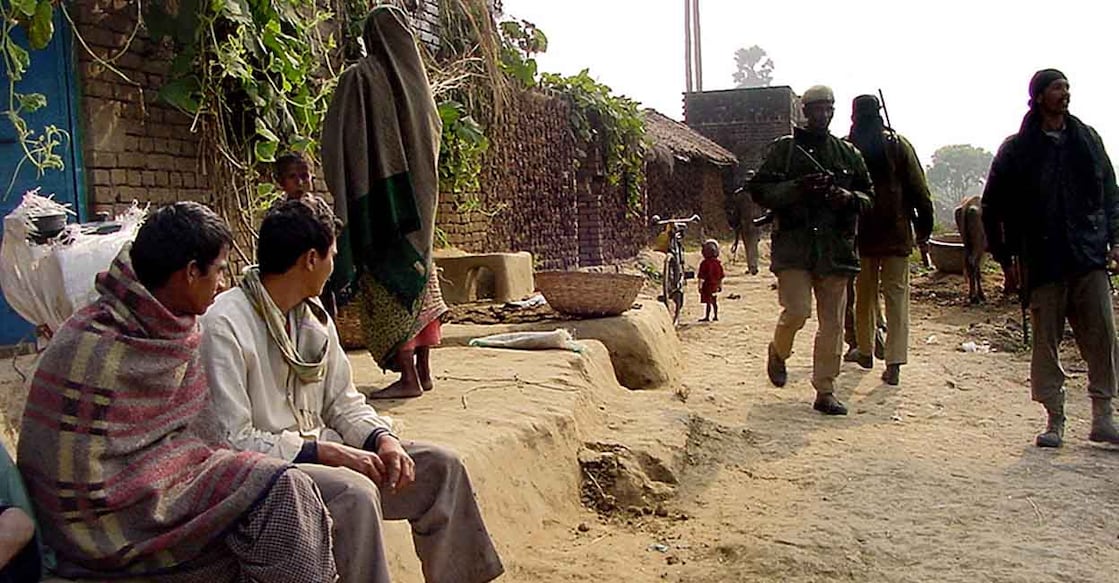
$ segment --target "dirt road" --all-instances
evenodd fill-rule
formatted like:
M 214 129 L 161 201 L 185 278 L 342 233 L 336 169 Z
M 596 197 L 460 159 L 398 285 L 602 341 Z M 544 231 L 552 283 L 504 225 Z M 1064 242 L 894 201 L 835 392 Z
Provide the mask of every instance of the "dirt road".
M 767 382 L 763 360 L 777 312 L 773 275 L 747 276 L 741 264 L 730 266 L 719 323 L 697 324 L 702 308 L 691 295 L 680 334 L 687 357 L 686 406 L 691 413 L 687 468 L 665 517 L 618 515 L 593 521 L 585 534 L 567 525 L 566 541 L 542 542 L 535 559 L 511 572 L 511 580 L 538 581 L 1093 581 L 1119 581 L 1119 453 L 1088 445 L 1089 407 L 1082 363 L 1071 363 L 1069 430 L 1063 450 L 1039 450 L 1031 444 L 1042 423 L 1041 410 L 1028 399 L 1026 353 L 1004 353 L 1018 341 L 1016 304 L 1006 299 L 981 308 L 959 306 L 966 289 L 960 278 L 938 281 L 916 278 L 910 356 L 898 388 L 880 382 L 881 363 L 872 372 L 844 363 L 838 394 L 852 412 L 846 418 L 828 418 L 811 411 L 810 358 L 814 321 L 798 336 L 787 388 L 777 389 Z M 990 342 L 996 351 L 967 353 L 958 349 L 965 341 Z M 650 395 L 647 411 L 628 414 L 655 415 L 664 402 Z
M 686 582 L 800 581 L 1119 582 L 1119 452 L 1088 446 L 1089 408 L 1083 364 L 1069 360 L 1070 421 L 1066 447 L 1056 451 L 1036 449 L 1031 443 L 1042 422 L 1041 410 L 1027 398 L 1027 362 L 1015 324 L 1016 304 L 1003 299 L 981 308 L 961 307 L 965 292 L 962 280 L 915 279 L 910 359 L 898 388 L 880 382 L 881 364 L 871 372 L 846 363 L 839 380 L 839 395 L 852 411 L 846 418 L 826 418 L 811 410 L 810 357 L 815 321 L 797 337 L 787 388 L 773 388 L 765 378 L 764 355 L 778 311 L 773 275 L 747 276 L 743 264 L 728 264 L 720 323 L 698 324 L 702 308 L 691 293 L 680 333 L 686 364 L 682 404 L 670 390 L 627 393 L 599 404 L 604 418 L 581 424 L 577 418 L 561 425 L 568 432 L 546 431 L 487 464 L 503 471 L 487 477 L 496 538 L 506 553 L 509 583 L 681 581 Z M 589 440 L 605 429 L 649 435 L 642 422 L 666 420 L 687 461 L 677 473 L 676 494 L 656 510 L 599 515 L 578 502 L 575 430 Z M 525 378 L 568 378 L 571 357 L 515 356 L 457 350 L 442 351 L 435 360 L 439 375 L 502 375 L 520 371 Z M 458 398 L 443 390 L 400 413 L 414 423 L 420 418 L 444 428 L 444 438 L 465 424 L 480 427 L 492 422 L 467 419 Z M 494 427 L 534 424 L 520 400 L 502 404 L 498 390 L 471 394 L 473 413 L 494 415 Z M 14 378 L 4 382 L 0 403 L 8 422 L 0 438 L 12 449 L 23 397 Z M 535 407 L 556 407 L 569 393 L 540 390 Z M 513 512 L 525 491 L 534 501 L 535 515 L 497 517 Z M 963 353 L 959 346 L 969 340 L 995 351 Z M 401 553 L 409 554 L 403 525 L 394 526 Z M 366 371 L 361 381 L 379 387 L 388 381 Z M 419 581 L 418 566 L 401 573 L 400 581 Z

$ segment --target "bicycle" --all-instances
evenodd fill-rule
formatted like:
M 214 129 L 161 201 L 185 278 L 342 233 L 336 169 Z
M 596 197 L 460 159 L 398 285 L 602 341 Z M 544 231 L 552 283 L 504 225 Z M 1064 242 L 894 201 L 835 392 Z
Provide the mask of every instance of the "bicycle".
M 663 295 L 659 298 L 665 305 L 671 314 L 674 327 L 678 324 L 684 301 L 685 281 L 687 277 L 685 270 L 683 238 L 689 224 L 701 220 L 698 214 L 686 219 L 670 219 L 662 220 L 658 215 L 654 215 L 651 220 L 656 226 L 671 225 L 668 239 L 668 248 L 662 272 L 662 289 Z

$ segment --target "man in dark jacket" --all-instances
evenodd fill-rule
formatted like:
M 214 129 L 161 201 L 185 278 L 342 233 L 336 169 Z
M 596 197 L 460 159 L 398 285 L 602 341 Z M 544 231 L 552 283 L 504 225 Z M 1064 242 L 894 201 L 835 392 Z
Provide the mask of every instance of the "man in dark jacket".
M 852 125 L 849 140 L 861 151 L 874 184 L 875 205 L 861 214 L 857 241 L 862 266 L 857 278 L 856 325 L 858 352 L 855 360 L 866 369 L 873 366 L 872 352 L 878 326 L 879 292 L 885 297 L 885 319 L 887 331 L 884 358 L 887 366 L 881 379 L 891 385 L 899 384 L 900 366 L 906 363 L 909 329 L 909 258 L 915 243 L 925 251 L 933 228 L 933 205 L 923 170 L 912 146 L 906 139 L 886 126 L 881 116 L 878 98 L 872 95 L 861 95 L 853 101 Z
M 1116 396 L 1117 371 L 1116 331 L 1107 269 L 1119 256 L 1119 195 L 1114 168 L 1096 131 L 1067 112 L 1070 95 L 1068 79 L 1058 70 L 1048 69 L 1036 72 L 1029 85 L 1030 107 L 1017 134 L 1005 140 L 994 160 L 982 200 L 984 225 L 991 254 L 1004 266 L 1016 255 L 1023 272 L 1022 292 L 1029 307 L 1034 329 L 1031 366 L 1031 397 L 1045 406 L 1048 416 L 1047 428 L 1036 440 L 1038 447 L 1060 447 L 1065 425 L 1065 375 L 1057 355 L 1067 318 L 1088 368 L 1088 391 L 1092 399 L 1092 423 L 1089 441 L 1119 444 L 1119 434 L 1113 422 L 1112 399 Z
M 872 205 L 872 184 L 862 157 L 852 145 L 831 135 L 828 129 L 834 113 L 834 95 L 828 87 L 816 86 L 807 90 L 802 98 L 807 124 L 775 142 L 750 186 L 755 202 L 774 211 L 771 253 L 771 269 L 778 277 L 779 302 L 782 308 L 768 353 L 767 373 L 774 386 L 783 386 L 787 381 L 786 360 L 791 354 L 795 336 L 811 314 L 811 297 L 815 294 L 819 327 L 814 346 L 812 383 L 817 392 L 814 409 L 829 415 L 845 415 L 847 410 L 834 396 L 834 381 L 840 370 L 847 282 L 860 268 L 855 246 L 855 231 L 859 211 Z

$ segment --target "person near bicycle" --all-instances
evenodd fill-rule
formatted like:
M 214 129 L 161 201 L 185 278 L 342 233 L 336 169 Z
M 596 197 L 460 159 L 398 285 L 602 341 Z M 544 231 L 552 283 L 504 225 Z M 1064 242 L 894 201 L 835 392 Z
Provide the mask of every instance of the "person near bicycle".
M 779 388 L 787 383 L 786 361 L 791 354 L 795 336 L 811 314 L 811 301 L 814 293 L 819 326 L 814 345 L 812 383 L 817 393 L 814 409 L 828 415 L 846 415 L 847 409 L 834 395 L 835 380 L 840 370 L 844 335 L 844 317 L 848 279 L 859 272 L 860 262 L 854 242 L 859 213 L 873 205 L 873 185 L 862 156 L 854 146 L 830 134 L 828 128 L 834 115 L 834 93 L 827 86 L 813 86 L 801 98 L 807 122 L 805 128 L 796 128 L 793 135 L 780 138 L 772 145 L 762 166 L 750 184 L 755 201 L 774 212 L 771 251 L 771 269 L 778 277 L 778 299 L 782 308 L 768 352 L 767 373 L 772 383 Z
M 719 258 L 720 250 L 718 242 L 714 239 L 708 239 L 703 243 L 702 250 L 703 260 L 700 264 L 697 274 L 701 302 L 705 304 L 705 316 L 700 322 L 718 321 L 718 313 L 717 294 L 722 291 L 722 282 L 725 275 L 723 267 Z

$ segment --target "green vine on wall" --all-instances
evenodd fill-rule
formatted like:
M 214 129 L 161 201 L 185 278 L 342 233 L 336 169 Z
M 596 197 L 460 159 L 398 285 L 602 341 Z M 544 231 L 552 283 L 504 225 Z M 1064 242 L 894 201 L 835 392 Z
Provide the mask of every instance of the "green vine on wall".
M 153 39 L 171 38 L 176 48 L 168 81 L 159 92 L 160 99 L 194 118 L 193 130 L 201 132 L 203 161 L 208 162 L 218 208 L 231 220 L 238 220 L 244 239 L 234 247 L 242 262 L 252 261 L 257 218 L 278 196 L 268 177 L 267 167 L 281 151 L 301 152 L 314 162 L 329 100 L 339 76 L 335 36 L 323 32 L 334 15 L 311 0 L 181 0 L 175 6 L 170 2 L 152 2 L 144 18 Z
M 338 77 L 331 64 L 335 43 L 333 35 L 323 36 L 319 26 L 333 17 L 331 12 L 319 9 L 313 0 L 182 0 L 177 15 L 172 15 L 160 4 L 154 3 L 145 19 L 154 38 L 168 36 L 177 43 L 177 55 L 172 64 L 171 79 L 160 91 L 160 99 L 196 118 L 209 117 L 221 130 L 215 137 L 222 152 L 238 165 L 247 166 L 274 161 L 277 151 L 289 149 L 313 155 L 330 97 Z
M 28 72 L 31 59 L 30 51 L 19 43 L 14 35 L 17 28 L 22 29 L 28 46 L 31 50 L 40 50 L 48 46 L 54 35 L 54 0 L 0 0 L 0 16 L 3 20 L 0 30 L 0 54 L 8 84 L 7 107 L 2 113 L 12 126 L 23 154 L 9 182 L 3 198 L 9 194 L 24 164 L 31 163 L 36 170 L 37 177 L 41 177 L 47 170 L 61 170 L 65 167 L 63 159 L 55 150 L 69 140 L 69 134 L 55 125 L 48 125 L 37 132 L 28 125 L 23 115 L 34 113 L 47 105 L 47 97 L 40 93 L 18 93 L 16 86 Z
M 539 74 L 534 56 L 547 50 L 547 37 L 535 24 L 521 20 L 509 20 L 499 24 L 502 37 L 501 69 L 524 89 L 539 87 L 557 93 L 567 99 L 572 109 L 571 120 L 573 132 L 583 146 L 597 143 L 602 147 L 608 185 L 623 185 L 626 193 L 628 209 L 635 212 L 641 208 L 644 173 L 645 142 L 644 119 L 634 101 L 623 96 L 615 95 L 609 87 L 594 80 L 586 69 L 574 76 L 563 76 L 549 73 Z
M 546 52 L 548 45 L 547 37 L 543 31 L 533 23 L 523 20 L 509 20 L 500 22 L 499 27 L 502 39 L 500 69 L 524 88 L 531 88 L 537 86 L 538 68 L 534 55 Z
M 160 99 L 194 117 L 193 130 L 200 131 L 204 150 L 209 151 L 213 183 L 234 189 L 231 197 L 218 190 L 219 205 L 240 213 L 251 232 L 252 216 L 272 201 L 275 191 L 259 171 L 281 151 L 294 150 L 315 158 L 322 122 L 344 58 L 354 60 L 354 41 L 369 7 L 365 0 L 340 0 L 342 13 L 345 50 L 338 52 L 334 35 L 322 33 L 334 15 L 311 0 L 155 0 L 141 4 L 135 0 L 152 39 L 171 38 L 176 52 L 167 84 L 160 91 Z M 443 125 L 439 182 L 444 190 L 461 195 L 464 207 L 480 210 L 479 179 L 489 143 L 484 127 L 501 122 L 500 113 L 510 85 L 526 89 L 539 86 L 565 96 L 572 105 L 572 128 L 580 142 L 601 144 L 609 185 L 624 185 L 630 209 L 640 209 L 644 151 L 644 124 L 635 102 L 614 94 L 584 71 L 572 77 L 538 73 L 535 55 L 547 49 L 547 36 L 531 22 L 511 20 L 494 25 L 486 0 L 440 0 L 442 45 L 438 55 L 427 59 Z M 43 171 L 63 168 L 63 158 L 54 151 L 70 137 L 52 125 L 36 134 L 21 117 L 46 105 L 45 95 L 16 93 L 16 84 L 27 73 L 31 55 L 11 36 L 17 25 L 25 30 L 31 50 L 46 47 L 53 35 L 53 12 L 59 0 L 0 0 L 0 52 L 10 84 L 7 117 L 16 129 L 26 157 L 42 176 Z M 93 54 L 95 60 L 127 80 L 111 63 Z
M 567 99 L 571 106 L 571 121 L 576 137 L 584 144 L 598 143 L 602 147 L 605 165 L 607 183 L 613 186 L 623 185 L 626 193 L 628 208 L 634 212 L 641 210 L 644 176 L 644 162 L 646 149 L 644 119 L 635 101 L 623 96 L 614 95 L 609 87 L 594 80 L 585 68 L 579 74 L 567 77 L 555 74 L 543 74 L 540 81 L 542 87 L 556 91 Z
M 572 108 L 571 121 L 573 133 L 583 145 L 597 144 L 601 146 L 608 184 L 625 188 L 628 209 L 635 213 L 641 209 L 644 178 L 645 137 L 644 120 L 635 101 L 614 94 L 609 87 L 595 81 L 586 70 L 577 75 L 567 77 L 553 74 L 540 74 L 535 56 L 548 50 L 547 35 L 533 23 L 522 20 L 506 20 L 498 24 L 495 31 L 478 16 L 485 0 L 442 0 L 444 32 L 443 59 L 480 60 L 489 64 L 463 76 L 465 80 L 452 92 L 467 111 L 487 122 L 500 123 L 500 118 L 478 104 L 488 102 L 484 97 L 490 91 L 496 92 L 509 84 L 522 90 L 541 88 L 567 98 Z M 452 157 L 441 161 L 441 176 L 465 176 L 464 181 L 473 184 L 482 165 L 464 164 Z M 444 140 L 454 140 L 456 132 L 444 127 Z
M 460 199 L 460 208 L 467 210 L 476 210 L 481 206 L 476 193 L 482 188 L 479 180 L 482 169 L 483 156 L 489 146 L 489 141 L 479 123 L 471 116 L 462 103 L 452 100 L 447 100 L 439 104 L 438 109 L 443 124 L 440 148 L 439 171 L 440 191 L 454 195 L 468 194 L 465 198 Z
M 421 46 L 436 102 L 443 125 L 440 145 L 439 174 L 440 191 L 451 195 L 459 211 L 476 211 L 492 216 L 504 209 L 500 206 L 488 209 L 482 203 L 480 179 L 484 163 L 484 157 L 490 146 L 486 128 L 500 122 L 500 113 L 507 97 L 508 83 L 505 75 L 498 66 L 500 49 L 499 40 L 486 0 L 439 0 L 440 20 L 440 44 L 435 54 L 430 54 L 425 46 Z

